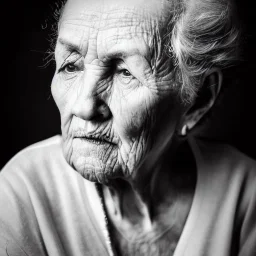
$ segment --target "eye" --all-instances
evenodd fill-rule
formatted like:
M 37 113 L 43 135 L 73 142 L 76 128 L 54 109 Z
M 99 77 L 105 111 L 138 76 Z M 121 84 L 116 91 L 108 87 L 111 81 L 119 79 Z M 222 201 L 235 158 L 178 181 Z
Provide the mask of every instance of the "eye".
M 119 72 L 125 77 L 131 77 L 132 76 L 130 72 L 126 69 L 124 69 Z
M 83 60 L 81 55 L 75 52 L 73 53 L 71 53 L 64 61 L 59 69 L 59 73 L 63 73 L 61 74 L 65 77 L 63 78 L 73 78 L 76 72 L 84 70 L 83 69 Z
M 134 78 L 134 76 L 126 69 L 120 69 L 118 72 L 118 77 L 121 82 L 125 84 L 129 84 Z
M 63 68 L 62 66 L 62 71 L 65 71 L 67 73 L 73 73 L 77 71 L 78 71 L 78 67 L 75 65 L 73 64 L 75 63 L 70 63 L 66 64 Z

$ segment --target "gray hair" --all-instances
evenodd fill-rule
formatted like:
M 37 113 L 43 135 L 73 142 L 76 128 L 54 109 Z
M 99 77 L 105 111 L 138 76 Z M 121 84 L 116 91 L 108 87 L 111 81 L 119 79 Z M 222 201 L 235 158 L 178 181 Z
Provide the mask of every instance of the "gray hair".
M 222 69 L 226 68 L 234 64 L 238 60 L 239 56 L 238 45 L 239 47 L 240 30 L 236 24 L 236 18 L 234 10 L 234 4 L 228 0 L 167 0 L 172 1 L 172 5 L 176 5 L 175 12 L 169 23 L 167 38 L 166 50 L 173 59 L 176 67 L 176 75 L 175 79 L 180 83 L 180 93 L 182 101 L 186 103 L 192 102 L 200 88 L 203 76 L 210 68 L 215 67 Z
M 168 56 L 172 58 L 175 66 L 174 72 L 176 81 L 179 85 L 178 91 L 183 104 L 192 103 L 201 87 L 203 76 L 207 71 L 213 67 L 217 67 L 223 69 L 231 66 L 238 60 L 239 52 L 239 29 L 236 23 L 236 18 L 234 10 L 235 4 L 229 0 L 164 0 L 168 2 L 170 12 L 168 25 L 165 37 L 165 51 Z M 55 38 L 53 41 L 53 47 L 56 41 L 58 26 L 58 21 L 60 20 L 66 0 L 62 0 L 55 11 L 54 16 L 56 20 L 55 33 Z

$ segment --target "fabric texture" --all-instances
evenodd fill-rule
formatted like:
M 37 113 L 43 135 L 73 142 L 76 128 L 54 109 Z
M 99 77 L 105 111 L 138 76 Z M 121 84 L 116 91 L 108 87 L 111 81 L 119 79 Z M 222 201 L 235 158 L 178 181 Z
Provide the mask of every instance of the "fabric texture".
M 85 180 L 66 163 L 61 150 L 61 136 L 57 136 L 31 146 L 17 154 L 4 168 L 0 174 L 0 256 L 21 256 L 25 255 L 34 256 L 79 256 L 90 255 L 95 256 L 114 255 L 111 246 L 104 212 L 101 199 L 94 183 Z M 173 256 L 234 256 L 256 256 L 256 163 L 232 147 L 190 138 L 189 141 L 196 159 L 198 176 L 193 203 L 184 228 Z

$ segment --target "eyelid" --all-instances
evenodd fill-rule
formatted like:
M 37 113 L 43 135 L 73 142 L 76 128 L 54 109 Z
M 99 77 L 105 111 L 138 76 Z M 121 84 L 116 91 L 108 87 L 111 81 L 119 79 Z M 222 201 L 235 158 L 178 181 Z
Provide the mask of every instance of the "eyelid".
M 116 62 L 116 75 L 119 80 L 122 84 L 124 84 L 128 86 L 131 82 L 135 80 L 136 78 L 133 74 L 128 65 L 122 60 Z M 124 75 L 123 73 L 125 70 L 129 72 L 130 75 L 128 76 Z
M 127 66 L 127 65 L 124 60 L 120 58 L 118 58 L 114 59 L 115 62 L 117 67 L 124 65 Z
M 81 55 L 76 52 L 75 53 L 71 53 L 64 61 L 58 71 L 59 72 L 63 70 L 68 64 L 74 64 L 79 61 L 82 57 Z
M 126 70 L 130 72 L 132 76 L 132 72 L 130 70 L 129 66 L 122 60 L 117 60 L 116 65 L 116 70 L 119 71 Z

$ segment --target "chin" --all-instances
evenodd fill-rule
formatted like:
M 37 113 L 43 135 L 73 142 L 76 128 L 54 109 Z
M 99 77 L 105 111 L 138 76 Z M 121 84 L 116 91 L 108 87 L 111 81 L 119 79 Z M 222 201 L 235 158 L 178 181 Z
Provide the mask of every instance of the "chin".
M 122 173 L 121 168 L 118 168 L 118 165 L 114 165 L 108 164 L 108 161 L 104 161 L 99 158 L 100 157 L 94 156 L 82 155 L 78 153 L 71 156 L 69 164 L 84 178 L 92 182 L 95 182 L 100 183 L 106 185 L 110 183 L 114 179 L 123 175 L 120 174 Z M 111 161 L 116 163 L 118 161 Z
M 81 176 L 90 181 L 105 184 L 109 182 L 109 180 L 113 179 L 121 172 L 118 167 L 118 162 L 117 158 L 118 152 L 118 147 L 115 145 L 107 143 L 92 143 L 84 139 L 74 139 L 68 143 L 63 144 L 63 149 L 66 160 Z

